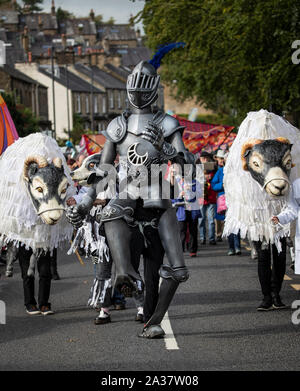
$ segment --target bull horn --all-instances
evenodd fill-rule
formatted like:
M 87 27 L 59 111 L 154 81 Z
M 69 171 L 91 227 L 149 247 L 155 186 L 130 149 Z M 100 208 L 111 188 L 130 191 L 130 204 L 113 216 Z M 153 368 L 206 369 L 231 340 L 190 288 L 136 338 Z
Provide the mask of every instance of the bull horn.
M 53 162 L 54 166 L 58 168 L 62 168 L 62 159 L 58 157 L 55 157 L 53 160 Z
M 289 139 L 283 137 L 279 137 L 277 138 L 276 139 L 276 140 L 282 143 L 286 144 L 290 144 L 290 143 Z
M 49 164 L 48 163 L 47 159 L 43 156 L 39 155 L 34 155 L 36 156 L 30 156 L 25 160 L 24 165 L 23 174 L 24 178 L 28 180 L 28 172 L 30 164 L 35 163 L 33 162 L 37 163 L 39 168 L 45 167 Z

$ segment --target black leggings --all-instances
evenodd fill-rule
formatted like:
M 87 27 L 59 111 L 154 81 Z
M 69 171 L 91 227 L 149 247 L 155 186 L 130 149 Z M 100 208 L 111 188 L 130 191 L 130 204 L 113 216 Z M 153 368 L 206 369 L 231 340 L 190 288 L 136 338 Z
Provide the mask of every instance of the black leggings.
M 144 271 L 145 287 L 144 310 L 144 320 L 146 324 L 154 312 L 158 301 L 159 291 L 159 279 L 160 281 L 159 271 L 160 267 L 163 263 L 164 256 L 165 252 L 160 239 L 158 232 L 158 230 L 150 227 L 146 227 L 144 231 L 145 236 L 148 242 L 148 247 L 144 249 L 143 256 L 144 254 Z
M 50 260 L 51 262 L 50 252 L 42 253 L 37 262 L 37 267 L 39 275 L 39 280 L 38 301 L 39 307 L 50 304 L 48 302 L 50 294 L 51 283 L 51 279 Z M 29 267 L 32 250 L 26 250 L 24 246 L 21 246 L 18 254 L 21 270 L 23 282 L 24 296 L 24 304 L 27 305 L 31 304 L 36 306 L 35 293 L 35 280 L 34 276 L 28 276 L 27 273 Z
M 190 236 L 189 243 L 189 250 L 192 254 L 197 252 L 198 244 L 197 238 L 198 234 L 198 219 L 192 219 L 191 211 L 185 211 L 186 215 L 186 220 L 184 221 L 179 221 L 180 232 L 180 236 L 183 250 L 184 252 L 187 233 L 187 227 L 189 227 L 189 232 Z
M 271 252 L 271 244 L 267 245 L 266 248 L 262 247 L 262 242 L 253 242 L 257 252 L 258 256 L 258 274 L 262 292 L 264 296 L 268 296 L 272 294 L 279 294 L 281 289 L 282 284 L 286 268 L 286 241 L 284 237 L 281 241 L 282 250 L 279 254 L 276 247 L 273 243 Z M 273 259 L 272 270 L 271 267 L 271 257 L 273 254 Z

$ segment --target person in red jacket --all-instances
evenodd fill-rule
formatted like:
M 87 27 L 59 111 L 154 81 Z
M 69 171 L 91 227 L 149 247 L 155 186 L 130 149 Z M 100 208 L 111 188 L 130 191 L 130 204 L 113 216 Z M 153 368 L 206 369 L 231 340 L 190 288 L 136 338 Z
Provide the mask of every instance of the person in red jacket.
M 216 203 L 216 196 L 217 196 L 216 192 L 212 190 L 211 181 L 214 175 L 215 171 L 208 170 L 204 170 L 205 181 L 204 188 L 204 193 L 203 204 L 201 208 L 201 212 L 202 216 L 198 220 L 200 235 L 200 240 L 201 244 L 206 244 L 206 219 L 207 217 L 209 242 L 212 246 L 216 244 L 215 235 L 215 225 Z

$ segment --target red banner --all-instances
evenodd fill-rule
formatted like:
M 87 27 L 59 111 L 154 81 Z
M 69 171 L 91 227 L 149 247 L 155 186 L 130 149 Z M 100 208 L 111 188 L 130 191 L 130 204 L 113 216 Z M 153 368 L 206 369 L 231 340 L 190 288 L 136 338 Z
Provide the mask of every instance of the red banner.
M 192 122 L 184 118 L 179 117 L 175 115 L 174 117 L 179 121 L 180 125 L 184 126 L 185 130 L 183 134 L 183 140 L 186 148 L 191 152 L 195 154 L 203 150 L 208 152 L 212 152 L 221 149 L 225 149 L 231 146 L 237 134 L 231 132 L 235 128 L 232 126 L 222 125 L 218 125 L 202 123 Z

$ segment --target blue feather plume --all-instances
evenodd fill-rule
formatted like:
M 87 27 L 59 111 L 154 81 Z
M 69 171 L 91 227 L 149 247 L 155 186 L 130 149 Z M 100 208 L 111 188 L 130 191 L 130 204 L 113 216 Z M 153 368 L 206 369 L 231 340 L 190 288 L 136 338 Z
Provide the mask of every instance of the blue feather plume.
M 173 43 L 165 45 L 160 45 L 158 48 L 158 50 L 154 55 L 151 60 L 147 61 L 152 65 L 153 65 L 155 69 L 158 69 L 160 67 L 162 58 L 170 51 L 175 48 L 184 47 L 186 43 L 182 42 L 175 42 L 177 43 Z

